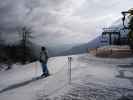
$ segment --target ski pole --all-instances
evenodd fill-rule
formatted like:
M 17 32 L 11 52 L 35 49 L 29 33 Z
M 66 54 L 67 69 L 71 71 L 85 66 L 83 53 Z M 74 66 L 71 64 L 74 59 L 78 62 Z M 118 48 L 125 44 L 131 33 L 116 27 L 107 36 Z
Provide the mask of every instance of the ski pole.
M 34 63 L 35 71 L 35 75 L 34 75 L 36 78 L 37 74 L 37 62 Z
M 68 83 L 71 84 L 71 65 L 72 57 L 68 57 L 68 76 L 69 80 L 68 78 Z

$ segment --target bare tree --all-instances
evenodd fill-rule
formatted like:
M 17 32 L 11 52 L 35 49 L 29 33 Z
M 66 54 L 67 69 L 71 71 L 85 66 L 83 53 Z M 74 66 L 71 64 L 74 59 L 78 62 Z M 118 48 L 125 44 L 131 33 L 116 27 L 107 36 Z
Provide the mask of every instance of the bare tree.
M 0 44 L 3 44 L 2 33 L 1 31 L 0 34 Z
M 30 42 L 30 38 L 34 38 L 32 37 L 32 33 L 31 28 L 25 27 L 25 26 L 21 28 L 19 32 L 21 39 L 22 53 L 22 60 L 24 64 L 26 62 L 27 52 L 27 43 Z

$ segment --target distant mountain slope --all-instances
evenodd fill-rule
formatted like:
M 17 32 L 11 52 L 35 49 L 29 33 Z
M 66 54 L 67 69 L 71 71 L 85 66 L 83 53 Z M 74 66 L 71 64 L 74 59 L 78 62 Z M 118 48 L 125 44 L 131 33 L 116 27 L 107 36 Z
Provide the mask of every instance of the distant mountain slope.
M 88 43 L 80 44 L 77 46 L 72 47 L 72 48 L 61 53 L 58 54 L 61 55 L 66 55 L 77 54 L 84 53 L 88 52 L 88 49 L 91 48 L 95 48 L 99 47 L 103 45 L 107 45 L 107 43 L 103 43 L 105 44 L 101 43 L 101 39 L 100 41 L 101 37 L 102 36 L 99 36 L 95 38 L 89 42 Z

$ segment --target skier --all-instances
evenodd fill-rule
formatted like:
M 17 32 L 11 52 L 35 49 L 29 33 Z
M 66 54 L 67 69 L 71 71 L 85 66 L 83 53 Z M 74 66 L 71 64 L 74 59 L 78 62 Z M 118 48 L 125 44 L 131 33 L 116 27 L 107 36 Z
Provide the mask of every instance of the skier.
M 42 73 L 41 77 L 46 77 L 50 75 L 47 67 L 48 58 L 48 54 L 46 48 L 45 47 L 41 47 L 40 58 L 40 62 L 42 66 L 43 75 Z

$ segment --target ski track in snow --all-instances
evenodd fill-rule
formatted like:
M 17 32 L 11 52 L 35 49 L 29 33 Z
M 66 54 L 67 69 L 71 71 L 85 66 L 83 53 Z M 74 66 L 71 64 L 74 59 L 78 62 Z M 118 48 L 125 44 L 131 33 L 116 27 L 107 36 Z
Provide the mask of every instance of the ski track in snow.
M 132 62 L 133 58 L 114 59 L 112 58 L 97 58 L 89 54 L 83 54 L 79 55 L 72 55 L 72 80 L 71 84 L 68 84 L 68 65 L 67 56 L 49 58 L 48 67 L 50 71 L 51 75 L 51 76 L 48 77 L 43 79 L 36 80 L 35 78 L 41 75 L 41 69 L 40 64 L 39 62 L 35 62 L 24 66 L 18 65 L 14 65 L 12 69 L 5 72 L 0 72 L 0 100 L 116 100 L 122 96 L 127 96 L 132 99 L 133 95 L 133 66 Z

